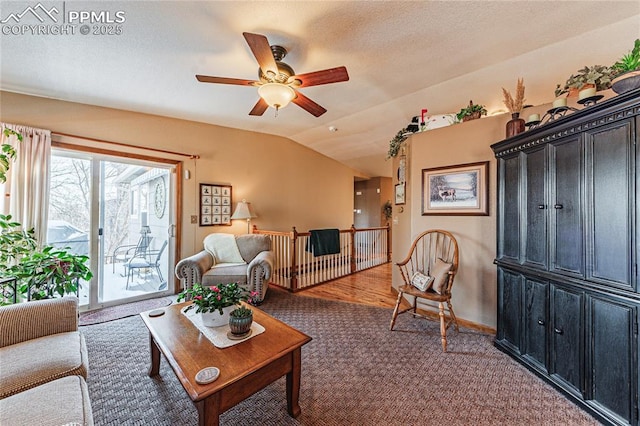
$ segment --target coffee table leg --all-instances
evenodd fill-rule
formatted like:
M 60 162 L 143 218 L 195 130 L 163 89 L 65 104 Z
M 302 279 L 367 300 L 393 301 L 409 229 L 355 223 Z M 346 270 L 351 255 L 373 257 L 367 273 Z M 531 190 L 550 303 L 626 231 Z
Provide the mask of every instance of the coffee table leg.
M 291 353 L 292 359 L 292 369 L 286 376 L 287 409 L 290 415 L 295 418 L 300 415 L 301 411 L 299 404 L 300 378 L 301 378 L 301 348 L 297 348 Z
M 219 408 L 220 398 L 218 393 L 211 395 L 205 399 L 195 403 L 198 413 L 199 418 L 198 423 L 199 426 L 219 426 Z
M 160 361 L 160 351 L 156 344 L 156 343 L 151 333 L 149 335 L 150 354 L 151 358 L 151 365 L 149 369 L 148 376 L 153 377 L 159 375 Z

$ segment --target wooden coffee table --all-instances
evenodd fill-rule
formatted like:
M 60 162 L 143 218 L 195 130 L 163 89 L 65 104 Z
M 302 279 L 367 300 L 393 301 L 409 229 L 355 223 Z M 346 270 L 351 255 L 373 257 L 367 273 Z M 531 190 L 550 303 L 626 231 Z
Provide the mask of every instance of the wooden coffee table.
M 265 332 L 233 346 L 222 349 L 215 347 L 193 324 L 180 310 L 187 302 L 166 307 L 164 315 L 157 317 L 149 317 L 148 313 L 140 314 L 150 333 L 151 366 L 149 372 L 150 378 L 159 375 L 160 359 L 160 351 L 164 354 L 176 375 L 198 410 L 199 425 L 219 425 L 219 415 L 279 378 L 286 375 L 287 411 L 293 417 L 297 417 L 301 410 L 298 403 L 300 386 L 301 368 L 301 347 L 311 341 L 310 337 L 252 306 L 254 320 L 265 328 Z M 195 375 L 204 367 L 217 367 L 221 371 L 217 380 L 207 385 L 200 385 L 195 382 Z

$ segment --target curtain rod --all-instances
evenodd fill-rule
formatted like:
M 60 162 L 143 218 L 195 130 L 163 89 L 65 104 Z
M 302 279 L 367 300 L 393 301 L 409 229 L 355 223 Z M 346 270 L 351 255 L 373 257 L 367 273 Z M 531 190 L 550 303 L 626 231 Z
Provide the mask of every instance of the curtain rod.
M 201 157 L 196 154 L 187 154 L 179 152 L 172 151 L 138 146 L 123 143 L 88 137 L 65 133 L 51 131 L 52 135 L 63 136 L 82 139 L 89 140 L 95 142 L 127 147 L 132 148 L 147 150 L 162 153 L 180 156 L 187 157 L 190 159 L 198 159 Z

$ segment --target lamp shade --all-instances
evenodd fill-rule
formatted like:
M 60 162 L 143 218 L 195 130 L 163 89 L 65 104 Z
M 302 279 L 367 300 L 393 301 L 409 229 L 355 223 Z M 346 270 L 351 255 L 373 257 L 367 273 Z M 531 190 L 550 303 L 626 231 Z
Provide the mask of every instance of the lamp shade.
M 278 109 L 286 107 L 295 97 L 295 91 L 290 87 L 286 85 L 278 83 L 266 83 L 258 87 L 258 93 L 267 104 L 272 107 Z
M 249 219 L 258 217 L 256 216 L 251 207 L 251 204 L 244 199 L 242 201 L 237 203 L 236 207 L 231 219 Z

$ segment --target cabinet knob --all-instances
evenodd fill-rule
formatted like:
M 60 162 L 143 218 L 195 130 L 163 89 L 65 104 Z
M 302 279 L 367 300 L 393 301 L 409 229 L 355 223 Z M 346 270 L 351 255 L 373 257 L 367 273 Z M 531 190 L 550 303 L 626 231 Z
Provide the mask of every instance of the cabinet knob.
M 538 207 L 538 209 L 545 209 L 545 205 L 543 204 L 539 204 Z
M 556 209 L 562 209 L 563 207 L 563 205 L 561 204 L 555 204 L 554 207 Z
M 556 328 L 554 328 L 554 331 L 555 333 L 560 335 L 563 334 L 563 330 Z
M 538 319 L 538 324 L 542 326 L 546 325 L 545 324 L 545 321 L 541 319 Z

